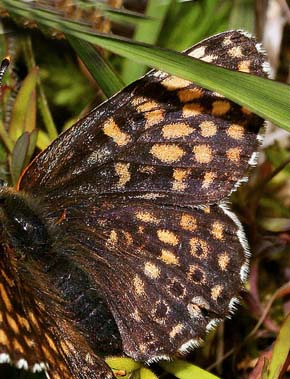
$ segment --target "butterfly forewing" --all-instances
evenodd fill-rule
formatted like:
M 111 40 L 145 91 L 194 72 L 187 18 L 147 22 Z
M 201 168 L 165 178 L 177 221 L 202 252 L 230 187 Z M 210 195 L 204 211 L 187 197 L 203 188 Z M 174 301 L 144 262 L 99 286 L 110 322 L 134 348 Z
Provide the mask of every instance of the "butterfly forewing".
M 253 163 L 258 142 L 257 136 L 263 120 L 218 94 L 201 88 L 185 80 L 154 70 L 101 105 L 63 134 L 33 161 L 23 173 L 17 188 L 30 205 L 47 230 L 50 243 L 44 250 L 32 250 L 29 259 L 15 259 L 16 271 L 7 275 L 19 283 L 11 289 L 2 274 L 2 307 L 0 315 L 4 315 L 0 338 L 0 354 L 6 354 L 15 365 L 22 355 L 29 369 L 43 361 L 52 378 L 111 378 L 110 370 L 94 353 L 107 351 L 99 344 L 108 343 L 110 351 L 124 350 L 130 357 L 148 361 L 174 355 L 200 343 L 207 331 L 229 313 L 245 278 L 247 269 L 246 244 L 242 228 L 234 215 L 221 203 L 243 179 L 249 166 Z M 195 57 L 228 68 L 265 76 L 265 58 L 255 40 L 241 32 L 231 31 L 207 39 L 185 52 Z M 26 332 L 22 324 L 16 323 L 16 309 L 9 310 L 5 301 L 5 290 L 9 299 L 15 297 L 16 307 L 26 320 L 30 311 L 43 328 Z M 24 334 L 35 341 L 37 353 L 32 357 L 24 344 L 20 355 L 12 342 L 19 328 Z M 4 256 L 3 273 L 11 263 L 8 256 Z M 6 315 L 10 312 L 13 316 L 10 324 Z M 48 342 L 50 355 L 44 352 Z
M 21 369 L 25 369 L 34 372 L 44 371 L 49 379 L 87 379 L 91 378 L 102 379 L 112 379 L 112 373 L 103 361 L 95 355 L 82 335 L 76 330 L 67 313 L 63 312 L 60 300 L 54 292 L 53 283 L 46 283 L 47 278 L 36 265 L 29 265 L 29 273 L 26 267 L 12 260 L 13 252 L 6 249 L 1 249 L 0 270 L 0 293 L 1 297 L 0 308 L 0 363 L 10 363 Z M 79 370 L 82 365 L 83 369 Z
M 20 187 L 30 192 L 51 191 L 57 195 L 66 196 L 80 192 L 108 198 L 113 194 L 118 194 L 124 198 L 153 198 L 160 203 L 188 205 L 220 201 L 242 180 L 249 165 L 254 162 L 253 153 L 259 144 L 256 138 L 263 120 L 221 96 L 196 86 L 189 82 L 160 72 L 151 71 L 148 75 L 134 83 L 92 112 L 57 140 L 32 163 L 20 182 Z M 206 40 L 188 51 L 189 54 L 224 67 L 249 72 L 265 76 L 264 67 L 265 59 L 263 54 L 258 51 L 256 41 L 239 32 L 228 32 Z

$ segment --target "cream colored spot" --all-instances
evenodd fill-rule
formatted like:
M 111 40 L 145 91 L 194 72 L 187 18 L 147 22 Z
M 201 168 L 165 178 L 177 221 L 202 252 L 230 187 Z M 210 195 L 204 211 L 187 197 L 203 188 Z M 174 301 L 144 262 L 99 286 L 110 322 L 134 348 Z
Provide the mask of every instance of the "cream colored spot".
M 250 71 L 250 67 L 251 61 L 249 60 L 245 60 L 241 62 L 238 65 L 238 71 L 249 73 Z
M 224 98 L 226 97 L 218 92 L 214 91 L 213 90 L 212 94 L 214 97 L 223 98 Z
M 183 106 L 183 116 L 185 117 L 189 117 L 196 116 L 201 114 L 203 110 L 202 106 L 200 104 L 192 103 L 188 103 Z
M 145 113 L 145 117 L 146 117 L 146 113 L 151 113 L 156 111 L 160 111 L 160 104 L 156 102 L 143 97 L 139 98 L 138 98 L 134 101 L 133 99 L 132 104 L 135 105 L 138 111 L 138 112 Z
M 157 308 L 160 303 L 161 305 L 161 303 L 159 300 L 156 304 L 155 308 L 152 310 L 151 315 L 153 320 L 159 324 L 164 325 L 166 322 L 166 317 L 158 317 L 158 308 Z M 168 310 L 168 306 L 167 305 L 167 310 Z M 166 311 L 166 315 L 167 313 L 168 311 Z
M 91 153 L 87 159 L 87 163 L 91 166 L 97 164 L 99 165 L 100 164 L 104 163 L 111 154 L 111 153 L 110 149 L 106 146 L 102 146 L 102 147 L 99 146 L 96 150 Z M 75 170 L 77 171 L 73 171 L 78 173 L 78 169 Z
M 107 224 L 107 220 L 102 219 L 98 219 L 98 225 L 102 227 L 103 228 L 105 228 Z
M 211 298 L 216 301 L 220 295 L 222 291 L 223 287 L 224 286 L 219 285 L 214 286 L 211 290 Z
M 202 60 L 202 61 L 210 63 L 214 61 L 213 60 L 217 59 L 217 56 L 213 55 L 207 55 L 203 57 Z
M 41 348 L 45 356 L 46 360 L 50 362 L 50 363 L 54 362 L 54 358 L 51 354 L 50 350 L 48 349 L 47 348 L 45 345 L 42 345 Z
M 183 88 L 188 86 L 192 84 L 191 82 L 180 78 L 175 76 L 168 76 L 168 77 L 164 79 L 161 83 L 167 90 L 171 91 Z
M 185 151 L 177 145 L 156 144 L 150 149 L 150 153 L 156 158 L 165 163 L 171 163 L 176 162 L 182 158 L 185 154 Z
M 191 52 L 188 55 L 197 59 L 200 59 L 203 55 L 204 57 L 206 46 L 202 46 L 200 47 L 195 49 Z
M 203 90 L 200 88 L 195 87 L 193 88 L 186 89 L 180 90 L 178 91 L 178 95 L 179 99 L 182 103 L 186 103 L 193 100 L 198 99 L 203 96 Z
M 231 38 L 231 36 L 226 36 L 228 37 L 225 37 L 223 41 L 223 45 L 226 46 L 230 45 L 232 43 Z
M 148 211 L 138 211 L 135 215 L 137 219 L 143 222 L 148 223 L 158 224 L 161 221 L 157 218 L 156 218 L 154 214 Z
M 15 334 L 19 334 L 19 328 L 15 320 L 8 314 L 6 314 L 7 321 L 9 325 L 9 326 L 13 331 Z
M 163 196 L 159 193 L 144 193 L 146 194 L 136 195 L 135 198 L 142 199 L 151 200 L 156 199 L 160 197 L 161 197 Z
M 138 310 L 136 308 L 132 314 L 131 312 L 131 316 L 135 321 L 140 322 L 141 320 L 141 318 Z
M 199 306 L 196 304 L 190 303 L 187 305 L 187 309 L 191 318 L 197 318 L 201 316 L 201 310 Z
M 75 351 L 75 347 L 71 344 L 69 340 L 61 340 L 60 342 L 62 350 L 64 351 L 64 353 L 68 356 Z
M 211 213 L 210 212 L 210 207 L 208 206 L 204 206 L 203 208 L 203 212 L 207 214 Z
M 218 261 L 219 267 L 220 267 L 222 271 L 226 270 L 226 269 L 228 266 L 230 259 L 229 255 L 228 253 L 224 253 L 222 254 L 218 257 Z
M 241 110 L 244 114 L 249 115 L 253 114 L 252 113 L 250 110 L 244 107 L 242 107 Z
M 39 324 L 33 312 L 29 311 L 28 316 L 34 326 L 39 329 Z
M 190 134 L 195 130 L 185 123 L 177 123 L 175 124 L 171 124 L 165 125 L 162 129 L 162 131 L 164 138 L 169 139 L 174 138 L 178 138 L 190 135 Z
M 147 174 L 151 174 L 155 173 L 155 168 L 154 166 L 146 165 L 142 165 L 144 166 L 140 166 L 138 169 L 139 172 Z
M 27 345 L 27 346 L 31 348 L 35 346 L 35 342 L 31 339 L 25 335 L 23 335 L 24 340 Z
M 57 347 L 56 346 L 54 342 L 48 334 L 45 334 L 45 337 L 50 347 L 54 352 L 58 353 Z
M 0 344 L 4 346 L 9 346 L 9 341 L 5 332 L 3 331 L 5 330 L 0 329 Z
M 213 182 L 217 175 L 215 174 L 217 173 L 211 172 L 206 172 L 204 175 L 203 181 L 202 184 L 202 188 L 208 188 Z
M 136 275 L 133 279 L 133 286 L 134 284 L 135 291 L 138 296 L 144 295 L 145 293 L 145 287 L 144 283 L 138 275 Z
M 9 286 L 12 287 L 14 286 L 14 280 L 9 278 L 4 270 L 1 270 L 1 274 L 6 281 Z
M 181 323 L 179 323 L 173 327 L 169 334 L 170 338 L 173 339 L 177 336 L 176 335 L 181 333 L 184 328 L 184 325 Z
M 163 229 L 159 229 L 158 231 L 157 229 L 157 235 L 160 241 L 165 242 L 163 243 L 169 244 L 173 246 L 176 246 L 179 242 L 179 240 L 177 236 L 172 232 L 168 230 Z
M 118 187 L 120 188 L 124 188 L 126 184 L 130 181 L 131 175 L 129 170 L 130 166 L 130 164 L 128 163 L 123 163 L 117 162 L 119 163 L 116 163 L 114 167 L 115 167 L 116 174 L 119 176 L 119 180 L 117 184 Z
M 224 101 L 219 100 L 215 101 L 214 101 L 212 105 L 212 114 L 216 116 L 220 116 L 225 114 L 230 110 L 231 106 L 229 102 L 228 101 Z
M 143 353 L 147 352 L 148 348 L 147 350 L 147 345 L 145 343 L 141 343 L 140 345 L 139 343 L 139 350 Z
M 191 237 L 189 244 L 190 242 L 191 255 L 192 255 L 200 259 L 203 259 L 207 257 L 208 255 L 209 250 L 207 242 L 199 238 L 193 237 L 192 239 Z
M 94 362 L 93 355 L 91 353 L 87 353 L 85 357 L 85 361 L 90 365 L 95 363 Z
M 214 122 L 210 121 L 204 121 L 199 125 L 201 134 L 204 137 L 210 137 L 215 135 L 217 131 L 217 127 Z
M 2 302 L 4 303 L 6 308 L 8 312 L 11 312 L 12 310 L 12 305 L 9 298 L 7 293 L 2 283 L 0 283 L 0 294 Z
M 105 122 L 103 126 L 103 130 L 104 134 L 112 138 L 115 143 L 119 146 L 123 146 L 128 144 L 131 140 L 130 136 L 126 133 L 122 131 L 113 119 L 114 118 L 111 118 Z
M 17 352 L 22 354 L 24 353 L 24 349 L 23 348 L 19 341 L 15 338 L 13 340 L 13 349 L 17 351 Z
M 211 233 L 216 239 L 223 240 L 224 238 L 224 234 L 223 236 L 224 230 L 224 226 L 221 222 L 217 221 L 215 222 L 214 222 L 211 229 Z
M 180 224 L 183 229 L 190 231 L 195 231 L 197 227 L 196 219 L 192 216 L 188 214 L 182 214 Z
M 176 265 L 180 264 L 179 263 L 179 259 L 175 254 L 168 250 L 164 249 L 162 249 L 161 252 L 161 260 L 167 264 Z
M 126 240 L 127 245 L 132 245 L 133 243 L 133 239 L 130 233 L 128 232 L 123 232 L 124 235 Z
M 141 107 L 146 107 L 144 108 L 140 108 L 142 112 L 142 109 L 146 110 L 145 111 L 149 109 L 146 109 L 148 100 L 147 98 L 140 96 L 134 96 L 132 100 L 132 105 L 138 109 L 139 105 Z
M 193 151 L 194 155 L 195 153 L 195 158 L 198 163 L 209 163 L 212 159 L 212 151 L 209 145 L 205 144 L 200 145 L 194 146 Z
M 164 118 L 163 111 L 162 109 L 159 109 L 152 111 L 145 114 L 146 122 L 145 128 L 147 129 L 147 128 L 160 122 L 163 121 Z
M 200 283 L 204 284 L 206 282 L 206 278 L 205 277 L 204 272 L 202 272 L 199 266 L 195 265 L 190 265 L 189 268 L 189 270 L 187 274 L 187 278 L 191 281 L 191 280 L 195 282 L 196 283 Z
M 242 125 L 236 124 L 232 124 L 227 130 L 227 134 L 232 138 L 238 140 L 242 139 L 244 135 L 244 127 Z
M 138 227 L 138 232 L 142 234 L 144 231 L 144 227 L 145 226 L 141 225 L 139 226 Z
M 184 169 L 178 168 L 173 170 L 173 180 L 174 178 L 173 185 L 173 190 L 178 191 L 183 191 L 187 186 L 188 185 L 184 182 L 185 180 L 188 176 L 190 172 L 190 169 Z
M 17 315 L 18 323 L 28 331 L 30 331 L 30 325 L 27 319 L 23 317 L 18 314 Z
M 144 267 L 144 271 L 145 275 L 152 279 L 157 279 L 160 275 L 160 269 L 154 264 L 150 262 L 146 262 Z
M 70 373 L 68 373 L 67 368 L 67 366 L 62 363 L 60 363 L 58 362 L 59 369 L 62 373 L 61 377 L 59 374 L 55 373 L 54 374 L 54 378 L 52 379 L 64 379 L 64 377 L 69 378 L 70 378 Z
M 107 243 L 112 244 L 110 245 L 115 245 L 118 241 L 118 236 L 116 231 L 115 230 L 111 230 L 109 237 L 107 241 Z
M 235 148 L 231 148 L 227 150 L 226 154 L 229 160 L 233 162 L 239 162 L 240 158 L 241 150 L 241 148 L 237 147 Z
M 239 58 L 243 57 L 243 54 L 240 46 L 235 46 L 231 48 L 228 52 L 229 55 L 234 58 Z

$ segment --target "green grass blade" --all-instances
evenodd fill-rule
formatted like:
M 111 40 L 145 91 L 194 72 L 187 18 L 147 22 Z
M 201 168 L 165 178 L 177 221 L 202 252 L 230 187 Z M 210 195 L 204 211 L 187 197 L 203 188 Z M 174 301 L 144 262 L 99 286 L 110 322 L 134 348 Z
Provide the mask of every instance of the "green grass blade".
M 39 74 L 37 77 L 37 85 L 38 101 L 38 105 L 43 122 L 46 129 L 51 140 L 51 141 L 58 137 L 57 129 L 54 123 L 46 97 L 45 93 L 43 89 L 42 83 Z M 22 42 L 23 50 L 25 53 L 25 60 L 29 71 L 36 67 L 36 64 L 32 47 L 31 40 L 28 36 L 23 38 Z
M 159 363 L 160 366 L 166 371 L 172 374 L 178 378 L 181 379 L 191 379 L 195 378 L 202 379 L 219 379 L 218 377 L 192 364 L 185 361 L 179 360 L 175 360 L 172 362 L 168 362 L 164 361 Z
M 136 61 L 140 62 L 144 62 L 152 67 L 157 68 L 188 80 L 208 89 L 219 92 L 229 99 L 247 108 L 262 117 L 272 122 L 290 132 L 290 86 L 270 80 L 240 72 L 236 72 L 212 65 L 192 58 L 173 51 L 163 49 L 114 37 L 110 37 L 87 33 L 80 33 L 70 30 L 72 34 L 84 38 L 89 41 L 97 44 L 109 50 Z
M 290 350 L 290 315 L 289 313 L 280 330 L 274 346 L 272 357 L 269 366 L 267 379 L 279 379 L 281 376 L 281 372 L 286 361 Z
M 157 375 L 150 370 L 149 368 L 143 367 L 140 370 L 140 379 L 158 379 Z
M 143 43 L 138 43 L 124 38 L 104 35 L 100 33 L 90 31 L 85 28 L 75 24 L 71 21 L 47 18 L 45 12 L 38 13 L 38 21 L 51 27 L 57 28 L 76 37 L 98 45 L 120 55 L 150 66 L 170 73 L 191 81 L 205 88 L 221 93 L 226 97 L 244 106 L 258 115 L 271 121 L 286 130 L 290 131 L 289 121 L 290 119 L 290 86 L 273 81 L 243 73 L 232 71 L 203 62 L 170 50 L 163 49 Z M 15 0 L 4 0 L 3 3 L 15 3 Z M 28 5 L 22 5 L 21 12 L 25 14 L 25 8 Z
M 86 66 L 93 77 L 96 81 L 103 92 L 107 98 L 111 96 L 122 89 L 124 87 L 124 83 L 122 81 L 115 72 L 112 67 L 92 45 L 82 40 L 73 37 L 68 35 L 67 38 L 73 48 Z
M 171 4 L 171 0 L 162 1 L 150 0 L 147 3 L 146 11 L 146 15 L 148 19 L 146 23 L 142 23 L 137 26 L 135 30 L 134 36 L 134 40 L 154 44 L 157 40 L 164 20 L 167 12 Z M 133 62 L 128 59 L 124 61 L 122 73 L 122 77 L 125 82 L 129 83 L 135 80 L 144 74 L 146 70 L 146 65 L 141 65 L 143 64 Z
M 146 22 L 149 20 L 141 13 L 136 12 L 123 8 L 114 8 L 103 2 L 99 2 L 97 1 L 93 3 L 89 3 L 83 0 L 74 2 L 78 7 L 87 10 L 93 10 L 96 8 L 102 11 L 102 14 L 106 16 L 106 18 L 119 23 L 129 23 L 133 25 L 137 25 L 144 22 Z
M 27 75 L 23 82 L 14 102 L 13 107 L 12 115 L 9 127 L 9 134 L 12 140 L 15 141 L 26 131 L 26 127 L 29 126 L 33 129 L 35 128 L 35 114 L 36 110 L 35 105 L 35 90 L 37 82 L 38 70 L 35 66 Z M 29 125 L 32 121 L 34 124 Z M 34 115 L 30 114 L 34 111 Z
M 242 28 L 252 33 L 254 32 L 255 18 L 255 10 L 252 1 L 239 0 L 235 0 L 232 5 L 232 8 L 229 23 L 229 28 L 232 29 Z

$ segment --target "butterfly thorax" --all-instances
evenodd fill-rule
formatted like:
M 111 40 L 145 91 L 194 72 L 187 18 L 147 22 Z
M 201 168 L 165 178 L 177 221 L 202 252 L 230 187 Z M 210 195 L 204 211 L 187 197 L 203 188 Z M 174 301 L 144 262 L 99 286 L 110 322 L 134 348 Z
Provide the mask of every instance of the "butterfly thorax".
M 35 210 L 35 208 L 26 197 L 9 188 L 0 189 L 0 210 L 1 234 L 5 241 L 8 241 L 15 252 L 25 255 L 32 252 L 36 254 L 46 252 L 51 244 L 47 227 Z

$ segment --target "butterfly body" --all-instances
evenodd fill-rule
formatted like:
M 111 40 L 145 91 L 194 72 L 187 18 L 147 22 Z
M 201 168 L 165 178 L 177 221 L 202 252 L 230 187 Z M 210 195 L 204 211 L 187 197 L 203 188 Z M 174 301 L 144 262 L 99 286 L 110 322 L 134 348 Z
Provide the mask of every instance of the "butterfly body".
M 0 198 L 1 208 L 5 225 L 4 231 L 8 234 L 5 238 L 11 243 L 11 247 L 17 252 L 20 252 L 24 254 L 29 253 L 42 253 L 50 249 L 51 245 L 47 228 L 41 219 L 31 207 L 28 200 L 16 192 L 4 189 L 5 190 L 0 190 Z
M 67 131 L 36 157 L 23 173 L 16 189 L 2 189 L 0 193 L 0 218 L 2 225 L 1 251 L 2 299 L 6 299 L 0 311 L 4 316 L 3 332 L 17 340 L 18 331 L 29 335 L 37 349 L 37 367 L 44 367 L 51 378 L 109 378 L 112 374 L 96 353 L 118 353 L 122 351 L 137 360 L 150 361 L 172 357 L 200 344 L 206 333 L 232 310 L 245 280 L 248 266 L 248 248 L 241 224 L 225 204 L 230 194 L 245 178 L 249 166 L 253 164 L 259 140 L 258 133 L 264 120 L 219 95 L 181 79 L 158 71 L 152 71 L 97 108 Z M 254 39 L 232 30 L 210 38 L 188 50 L 187 54 L 230 68 L 265 76 L 264 68 L 265 60 Z M 17 363 L 22 355 L 28 369 L 34 368 L 26 340 L 16 350 L 0 335 L 0 361 L 5 359 Z M 12 311 L 19 308 L 21 323 Z

